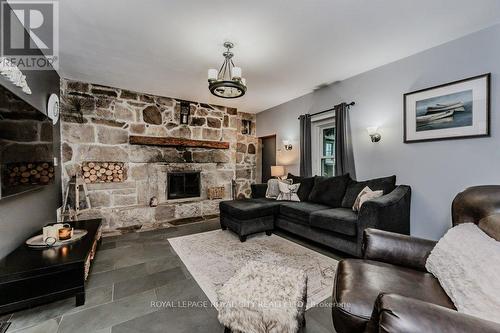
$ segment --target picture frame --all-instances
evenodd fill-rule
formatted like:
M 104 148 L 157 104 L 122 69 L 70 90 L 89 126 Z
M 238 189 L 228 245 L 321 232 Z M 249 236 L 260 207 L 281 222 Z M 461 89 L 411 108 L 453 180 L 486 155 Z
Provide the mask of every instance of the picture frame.
M 432 141 L 484 137 L 490 136 L 490 89 L 491 73 L 480 75 L 403 94 L 403 121 L 404 143 L 411 143 Z

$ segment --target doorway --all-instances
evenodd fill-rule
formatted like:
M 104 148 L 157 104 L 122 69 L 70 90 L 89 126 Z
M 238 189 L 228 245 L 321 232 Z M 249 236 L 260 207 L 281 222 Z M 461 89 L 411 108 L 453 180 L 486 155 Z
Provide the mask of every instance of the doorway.
M 267 136 L 259 138 L 261 146 L 261 163 L 262 183 L 266 183 L 271 177 L 271 166 L 276 165 L 276 135 Z

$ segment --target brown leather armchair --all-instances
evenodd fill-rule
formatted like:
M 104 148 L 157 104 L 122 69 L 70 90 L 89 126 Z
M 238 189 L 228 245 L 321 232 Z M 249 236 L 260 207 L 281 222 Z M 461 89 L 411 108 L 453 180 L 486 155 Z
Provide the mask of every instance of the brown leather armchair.
M 335 328 L 338 333 L 371 332 L 500 332 L 500 324 L 484 320 L 457 312 L 453 304 L 440 285 L 437 279 L 425 269 L 425 261 L 437 242 L 373 229 L 367 229 L 364 234 L 363 259 L 347 259 L 340 262 L 337 269 L 333 294 L 333 302 L 332 315 Z M 478 224 L 480 228 L 496 240 L 500 240 L 500 186 L 479 186 L 467 189 L 456 196 L 452 205 L 452 213 L 453 225 L 469 222 Z

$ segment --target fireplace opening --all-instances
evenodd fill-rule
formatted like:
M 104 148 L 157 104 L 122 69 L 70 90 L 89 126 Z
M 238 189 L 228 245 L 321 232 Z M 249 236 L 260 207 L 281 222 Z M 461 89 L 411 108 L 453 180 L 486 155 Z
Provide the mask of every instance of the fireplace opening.
M 196 197 L 200 197 L 200 171 L 196 172 L 173 172 L 167 174 L 167 199 L 176 199 Z

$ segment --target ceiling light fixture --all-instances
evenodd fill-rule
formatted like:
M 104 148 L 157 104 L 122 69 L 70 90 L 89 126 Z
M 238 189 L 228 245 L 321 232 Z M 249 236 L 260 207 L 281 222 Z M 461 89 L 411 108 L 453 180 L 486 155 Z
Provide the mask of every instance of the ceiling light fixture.
M 225 58 L 223 63 L 219 70 L 215 69 L 208 69 L 208 75 L 209 89 L 212 94 L 218 97 L 225 98 L 237 98 L 243 96 L 247 90 L 246 81 L 242 76 L 242 72 L 241 68 L 235 66 L 232 59 L 234 55 L 230 50 L 235 46 L 232 42 L 225 42 L 223 46 L 227 49 L 223 54 L 224 58 Z

